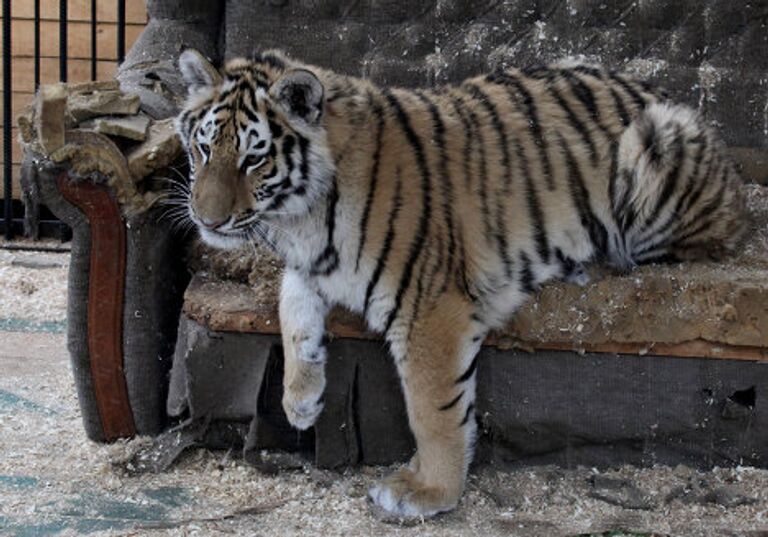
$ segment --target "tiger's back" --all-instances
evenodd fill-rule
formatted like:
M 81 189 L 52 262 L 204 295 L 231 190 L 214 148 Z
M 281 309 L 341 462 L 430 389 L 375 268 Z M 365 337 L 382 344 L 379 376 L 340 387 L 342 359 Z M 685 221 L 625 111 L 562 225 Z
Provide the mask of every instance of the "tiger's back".
M 584 261 L 604 261 L 623 268 L 654 261 L 720 256 L 734 249 L 743 231 L 737 174 L 710 128 L 691 109 L 662 103 L 661 97 L 640 83 L 596 67 L 566 64 L 527 70 L 510 70 L 469 80 L 458 86 L 420 91 L 396 89 L 378 93 L 367 86 L 363 92 L 375 126 L 355 139 L 365 154 L 339 163 L 339 176 L 357 177 L 348 212 L 361 223 L 348 256 L 376 276 L 355 310 L 381 309 L 368 317 L 379 330 L 391 326 L 393 306 L 376 293 L 380 280 L 388 278 L 389 293 L 396 292 L 398 277 L 406 279 L 404 301 L 427 302 L 451 285 L 473 299 L 487 304 L 490 324 L 502 323 L 526 295 L 547 279 L 573 277 Z
M 193 169 L 189 213 L 205 241 L 224 248 L 257 239 L 268 242 L 286 261 L 279 308 L 284 352 L 284 408 L 290 422 L 301 429 L 313 425 L 322 410 L 325 381 L 324 317 L 336 303 L 363 314 L 371 328 L 384 333 L 402 380 L 410 425 L 419 449 L 408 465 L 371 489 L 374 502 L 399 515 L 430 515 L 455 507 L 463 488 L 475 438 L 474 403 L 477 353 L 489 329 L 503 323 L 535 288 L 551 278 L 579 278 L 582 263 L 603 261 L 624 268 L 651 261 L 717 257 L 735 249 L 744 229 L 737 174 L 713 132 L 692 109 L 669 104 L 643 84 L 596 67 L 571 64 L 499 72 L 435 90 L 388 89 L 269 53 L 229 63 L 221 76 L 196 52 L 184 52 L 179 64 L 190 86 L 190 99 L 176 123 Z

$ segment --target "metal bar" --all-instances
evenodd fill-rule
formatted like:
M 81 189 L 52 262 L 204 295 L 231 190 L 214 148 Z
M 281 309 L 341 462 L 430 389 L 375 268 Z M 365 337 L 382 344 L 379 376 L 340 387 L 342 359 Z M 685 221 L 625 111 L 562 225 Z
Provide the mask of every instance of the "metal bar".
M 91 58 L 91 81 L 96 80 L 97 76 L 97 0 L 91 0 L 91 17 L 90 40 L 91 50 L 90 54 Z
M 126 13 L 126 7 L 125 0 L 118 0 L 117 5 L 117 52 L 118 64 L 120 64 L 124 61 L 125 55 L 125 41 Z
M 59 53 L 60 81 L 65 82 L 67 81 L 67 62 L 68 42 L 67 38 L 68 10 L 67 0 L 60 0 L 60 27 L 59 31 L 60 35 Z
M 3 0 L 3 35 L 2 42 L 3 88 L 3 155 L 4 159 L 3 174 L 3 189 L 5 238 L 9 240 L 13 238 L 12 211 L 12 148 L 11 144 L 12 136 L 12 127 L 11 123 L 12 107 L 11 47 L 11 0 Z
M 40 46 L 40 20 L 41 16 L 40 11 L 40 0 L 34 0 L 34 72 L 35 90 L 39 89 L 40 81 L 40 57 L 41 53 Z

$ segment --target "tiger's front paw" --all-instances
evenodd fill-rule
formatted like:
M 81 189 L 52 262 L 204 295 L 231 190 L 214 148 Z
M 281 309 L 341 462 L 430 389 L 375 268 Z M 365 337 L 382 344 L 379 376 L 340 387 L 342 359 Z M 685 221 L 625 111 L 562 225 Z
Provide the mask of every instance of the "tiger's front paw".
M 417 474 L 410 469 L 404 468 L 395 472 L 372 487 L 369 491 L 369 496 L 373 503 L 394 515 L 402 517 L 430 517 L 442 512 L 450 511 L 456 507 L 458 503 L 460 491 L 453 492 L 439 486 L 430 486 L 422 483 Z
M 304 430 L 314 425 L 322 410 L 324 405 L 322 401 L 325 385 L 324 363 L 315 363 L 299 362 L 290 367 L 286 363 L 286 377 L 284 383 L 284 390 L 282 402 L 285 413 L 291 425 L 299 429 Z

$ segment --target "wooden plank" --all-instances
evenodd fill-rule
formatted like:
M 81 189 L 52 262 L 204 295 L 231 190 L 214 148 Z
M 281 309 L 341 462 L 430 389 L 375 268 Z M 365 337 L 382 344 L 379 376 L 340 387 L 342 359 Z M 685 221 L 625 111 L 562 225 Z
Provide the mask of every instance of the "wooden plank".
M 660 356 L 667 356 L 685 358 L 708 358 L 768 362 L 768 349 L 760 347 L 748 346 L 737 346 L 711 342 L 699 339 L 674 344 L 654 343 L 619 343 L 579 344 L 564 342 L 515 342 L 511 347 L 533 352 L 540 350 L 553 350 L 594 353 Z M 492 333 L 484 344 L 508 349 L 510 345 L 506 342 L 502 344 Z
M 184 312 L 188 317 L 214 331 L 271 334 L 280 334 L 277 304 L 260 302 L 254 292 L 247 286 L 229 282 L 211 281 L 197 276 L 190 284 L 185 295 Z M 483 345 L 507 349 L 516 348 L 533 352 L 537 350 L 557 350 L 596 353 L 665 356 L 693 358 L 727 359 L 768 362 L 768 348 L 729 345 L 700 340 L 695 340 L 672 344 L 648 343 L 626 344 L 620 343 L 582 344 L 570 342 L 535 342 L 515 341 L 502 335 L 490 333 Z M 381 339 L 380 335 L 369 332 L 362 321 L 361 317 L 341 308 L 334 308 L 326 320 L 326 329 L 335 337 L 358 339 Z
M 13 57 L 34 57 L 34 21 L 13 19 L 11 32 L 12 44 L 11 52 Z M 90 23 L 78 22 L 70 22 L 68 26 L 68 41 L 67 54 L 68 58 L 90 59 L 91 55 L 90 34 Z M 98 23 L 97 28 L 97 58 L 102 59 L 117 59 L 117 25 L 113 23 Z M 41 21 L 40 44 L 41 56 L 59 58 L 59 23 L 52 21 Z M 144 25 L 127 25 L 125 30 L 126 50 L 130 48 L 143 30 Z
M 34 91 L 34 60 L 30 58 L 16 58 L 12 66 L 13 71 L 12 86 L 14 93 L 21 91 L 30 92 Z M 72 59 L 68 61 L 68 82 L 82 82 L 90 80 L 90 60 Z M 41 84 L 50 83 L 59 81 L 59 58 L 41 58 Z M 114 61 L 105 61 L 99 60 L 97 64 L 97 78 L 102 80 L 113 78 L 118 64 Z M 1 85 L 0 90 L 4 90 Z
M 91 0 L 68 0 L 68 19 L 72 21 L 91 21 Z M 147 17 L 145 2 L 141 0 L 128 0 L 126 4 L 126 22 L 131 23 L 146 23 Z M 117 18 L 117 0 L 97 0 L 97 21 L 116 22 Z M 21 18 L 34 19 L 34 3 L 30 0 L 22 0 L 13 3 L 11 11 L 12 19 Z M 41 19 L 58 20 L 60 0 L 40 0 Z M 2 6 L 0 6 L 0 19 L 2 16 Z

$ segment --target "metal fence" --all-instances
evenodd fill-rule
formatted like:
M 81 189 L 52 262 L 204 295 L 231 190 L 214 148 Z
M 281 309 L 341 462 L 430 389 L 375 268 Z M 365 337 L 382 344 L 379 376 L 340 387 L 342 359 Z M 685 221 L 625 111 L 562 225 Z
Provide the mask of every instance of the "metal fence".
M 0 216 L 0 231 L 8 241 L 21 234 L 23 227 L 23 207 L 21 202 L 13 198 L 13 162 L 12 147 L 13 141 L 12 84 L 13 79 L 12 66 L 12 0 L 2 0 L 3 12 L 2 64 L 3 70 L 3 170 L 2 214 Z M 59 0 L 59 79 L 63 82 L 67 82 L 68 66 L 68 0 Z M 44 209 L 40 216 L 40 235 L 67 240 L 71 235 L 68 227 Z M 34 73 L 35 91 L 39 87 L 41 58 L 40 39 L 41 19 L 40 0 L 34 0 Z M 90 65 L 91 81 L 97 78 L 97 0 L 90 0 Z M 117 37 L 117 56 L 118 64 L 123 61 L 125 54 L 126 0 L 117 0 Z

